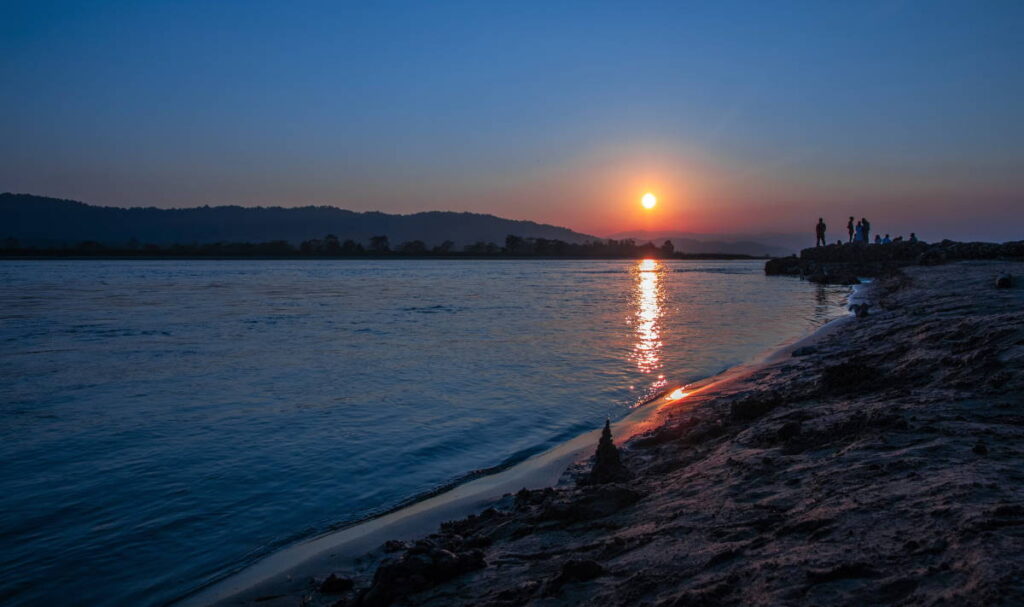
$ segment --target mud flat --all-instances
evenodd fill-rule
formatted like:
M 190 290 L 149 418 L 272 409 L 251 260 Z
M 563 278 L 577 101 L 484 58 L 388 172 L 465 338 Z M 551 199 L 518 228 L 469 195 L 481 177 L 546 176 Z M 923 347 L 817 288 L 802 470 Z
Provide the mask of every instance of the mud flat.
M 285 576 L 273 576 L 230 596 L 205 597 L 222 605 L 599 605 L 603 607 L 645 605 L 1012 605 L 1024 603 L 1024 289 L 1024 262 L 968 261 L 936 266 L 914 266 L 870 284 L 862 293 L 871 305 L 868 316 L 847 319 L 765 363 L 746 367 L 650 410 L 619 451 L 631 478 L 613 483 L 587 484 L 587 464 L 570 465 L 554 487 L 528 488 L 492 501 L 487 509 L 447 523 L 419 540 L 375 538 L 361 558 L 311 559 Z M 1007 272 L 1015 277 L 1011 288 L 996 288 L 996 279 Z M 577 439 L 593 447 L 596 435 Z

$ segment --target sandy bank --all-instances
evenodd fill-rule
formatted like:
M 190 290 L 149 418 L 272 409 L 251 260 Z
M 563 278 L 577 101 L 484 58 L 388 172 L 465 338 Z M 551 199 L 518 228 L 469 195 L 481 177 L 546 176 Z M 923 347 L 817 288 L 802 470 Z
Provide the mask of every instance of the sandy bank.
M 1001 271 L 1024 275 L 1024 264 L 989 261 L 907 268 L 903 277 L 877 281 L 868 292 L 874 306 L 869 317 L 844 321 L 797 357 L 780 357 L 717 382 L 714 387 L 659 409 L 622 453 L 634 477 L 626 483 L 576 487 L 572 468 L 559 487 L 520 492 L 478 515 L 452 522 L 418 544 L 394 543 L 336 571 L 354 580 L 355 591 L 322 594 L 308 575 L 323 577 L 333 569 L 328 561 L 286 582 L 269 581 L 223 604 L 296 605 L 609 605 L 1022 604 L 1024 595 L 1024 397 L 1024 288 L 996 289 L 993 282 Z

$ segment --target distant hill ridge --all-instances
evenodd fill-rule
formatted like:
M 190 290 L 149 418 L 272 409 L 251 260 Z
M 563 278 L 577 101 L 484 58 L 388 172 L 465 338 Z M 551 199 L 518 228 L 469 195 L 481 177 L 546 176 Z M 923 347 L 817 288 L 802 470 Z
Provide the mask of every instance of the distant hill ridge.
M 468 212 L 433 211 L 402 215 L 377 212 L 357 212 L 330 206 L 275 207 L 208 206 L 178 209 L 102 207 L 70 200 L 24 194 L 2 193 L 0 197 L 0 239 L 15 238 L 21 246 L 51 247 L 93 241 L 118 247 L 133 241 L 163 245 L 176 243 L 261 242 L 284 240 L 296 245 L 302 241 L 330 234 L 364 243 L 374 236 L 387 235 L 392 243 L 422 239 L 429 247 L 449 240 L 460 246 L 480 241 L 502 243 L 509 234 L 530 238 L 556 239 L 574 244 L 601 239 L 562 227 Z

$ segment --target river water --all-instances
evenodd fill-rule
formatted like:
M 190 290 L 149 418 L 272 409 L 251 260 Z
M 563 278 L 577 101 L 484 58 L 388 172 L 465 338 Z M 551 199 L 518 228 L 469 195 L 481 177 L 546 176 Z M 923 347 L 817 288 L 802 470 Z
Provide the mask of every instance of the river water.
M 841 315 L 849 288 L 816 286 L 796 279 L 763 276 L 763 262 L 733 261 L 424 260 L 108 261 L 0 261 L 0 601 L 6 604 L 162 605 L 295 541 L 372 516 L 479 470 L 515 462 L 624 414 L 668 382 L 685 383 L 713 375 Z

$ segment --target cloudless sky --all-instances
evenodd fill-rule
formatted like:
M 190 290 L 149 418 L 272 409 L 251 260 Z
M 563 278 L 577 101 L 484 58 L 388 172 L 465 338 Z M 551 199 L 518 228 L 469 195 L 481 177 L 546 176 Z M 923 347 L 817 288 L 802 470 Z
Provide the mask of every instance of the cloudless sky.
M 468 210 L 559 224 L 600 235 L 635 229 L 752 233 L 809 231 L 821 215 L 837 233 L 848 215 L 869 216 L 876 232 L 917 232 L 926 238 L 1024 239 L 1024 1 L 634 2 L 54 2 L 8 0 L 0 5 L 0 191 L 27 192 L 118 206 L 275 205 L 329 204 L 360 211 Z M 648 189 L 659 196 L 660 206 L 645 213 L 638 200 Z

